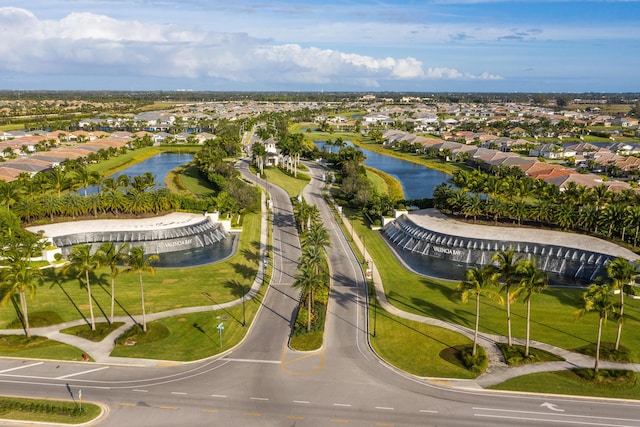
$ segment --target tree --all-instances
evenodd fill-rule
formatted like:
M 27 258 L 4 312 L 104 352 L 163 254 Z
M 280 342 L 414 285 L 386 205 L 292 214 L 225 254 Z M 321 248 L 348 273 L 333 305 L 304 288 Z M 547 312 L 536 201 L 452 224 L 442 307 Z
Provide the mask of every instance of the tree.
M 574 313 L 578 319 L 590 312 L 597 312 L 599 317 L 596 347 L 596 353 L 594 371 L 598 373 L 599 365 L 599 361 L 601 342 L 601 336 L 602 328 L 608 317 L 614 314 L 614 306 L 610 284 L 601 284 L 595 283 L 590 285 L 588 289 L 584 292 L 583 297 L 582 306 Z
M 99 255 L 91 252 L 92 247 L 90 244 L 74 245 L 68 259 L 71 262 L 64 267 L 65 273 L 69 273 L 81 281 L 83 275 L 88 295 L 90 316 L 91 330 L 95 330 L 95 322 L 93 308 L 93 300 L 91 292 L 90 277 L 90 273 L 94 272 L 99 266 Z
M 519 286 L 524 294 L 524 302 L 527 306 L 526 323 L 526 334 L 525 357 L 529 357 L 530 331 L 531 303 L 532 294 L 542 292 L 548 285 L 548 279 L 546 274 L 538 268 L 537 261 L 534 257 L 521 263 L 518 267 L 517 272 L 520 278 Z
M 318 286 L 318 276 L 315 271 L 315 267 L 306 263 L 301 263 L 298 268 L 299 272 L 294 278 L 296 278 L 292 285 L 295 289 L 300 289 L 301 293 L 307 301 L 307 331 L 311 331 L 312 306 L 313 292 Z
M 493 299 L 495 299 L 502 303 L 502 297 L 496 292 L 492 288 L 496 286 L 498 278 L 498 274 L 492 265 L 487 265 L 483 267 L 474 267 L 466 271 L 466 280 L 458 284 L 454 291 L 454 296 L 466 304 L 470 296 L 474 296 L 476 300 L 475 327 L 472 356 L 476 356 L 480 315 L 480 296 L 486 295 Z
M 30 264 L 30 258 L 23 257 L 14 252 L 14 256 L 9 256 L 9 265 L 8 269 L 3 271 L 2 278 L 2 303 L 7 304 L 15 294 L 19 295 L 26 336 L 31 337 L 26 294 L 28 293 L 31 298 L 35 297 L 37 286 L 41 284 L 43 280 L 43 276 L 41 272 L 38 268 L 33 268 Z
M 127 266 L 127 272 L 132 272 L 138 274 L 141 297 L 142 317 L 143 332 L 147 332 L 146 323 L 146 316 L 144 296 L 144 291 L 142 277 L 142 273 L 147 272 L 152 275 L 156 273 L 152 263 L 159 259 L 158 255 L 154 254 L 147 256 L 145 255 L 145 251 L 143 247 L 132 247 L 130 250 L 125 262 Z
M 625 292 L 637 274 L 635 266 L 628 260 L 622 257 L 618 257 L 613 260 L 608 262 L 606 266 L 606 270 L 612 289 L 619 292 L 620 300 L 618 310 L 618 327 L 615 345 L 615 350 L 618 350 L 620 342 L 623 323 L 624 309 L 624 296 Z
M 267 153 L 266 149 L 263 144 L 259 142 L 255 142 L 252 146 L 252 154 L 257 164 L 261 174 L 263 174 L 264 170 L 265 157 Z
M 112 242 L 105 242 L 99 247 L 98 254 L 100 260 L 100 264 L 109 268 L 111 284 L 111 308 L 109 322 L 112 325 L 114 320 L 115 300 L 115 279 L 120 271 L 118 267 L 126 258 L 128 251 L 128 247 L 127 243 L 117 246 Z
M 87 189 L 89 186 L 98 184 L 100 181 L 100 174 L 95 171 L 91 171 L 85 166 L 83 165 L 75 170 L 73 180 L 78 183 L 83 190 L 83 194 L 86 198 L 87 194 Z
M 524 260 L 518 255 L 517 255 L 514 249 L 510 248 L 509 249 L 497 252 L 492 256 L 492 261 L 497 263 L 496 271 L 501 279 L 501 289 L 505 292 L 506 296 L 507 325 L 508 331 L 508 346 L 512 346 L 511 323 L 511 316 L 510 303 L 517 295 L 518 291 L 513 287 L 518 284 L 518 267 Z

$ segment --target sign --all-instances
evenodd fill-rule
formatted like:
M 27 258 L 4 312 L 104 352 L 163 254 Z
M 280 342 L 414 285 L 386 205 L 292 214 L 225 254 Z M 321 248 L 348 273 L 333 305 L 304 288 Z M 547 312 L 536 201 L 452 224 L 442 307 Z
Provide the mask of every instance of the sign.
M 224 330 L 224 326 L 222 322 L 217 325 L 217 329 L 220 331 Z

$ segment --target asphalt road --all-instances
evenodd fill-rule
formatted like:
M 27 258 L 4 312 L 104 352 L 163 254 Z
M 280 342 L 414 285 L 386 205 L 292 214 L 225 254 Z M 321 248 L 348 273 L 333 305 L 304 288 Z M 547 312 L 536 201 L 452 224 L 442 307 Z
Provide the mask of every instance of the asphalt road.
M 319 207 L 324 223 L 330 234 L 332 246 L 328 251 L 333 286 L 329 305 L 324 347 L 318 352 L 302 353 L 289 351 L 287 342 L 299 294 L 291 288 L 300 250 L 288 196 L 281 189 L 268 185 L 274 205 L 273 260 L 273 278 L 259 314 L 242 345 L 222 357 L 186 364 L 171 364 L 155 367 L 138 367 L 12 359 L 0 359 L 0 394 L 77 399 L 81 389 L 83 400 L 105 402 L 110 410 L 98 424 L 108 426 L 334 426 L 339 423 L 354 426 L 478 426 L 513 425 L 542 426 L 567 425 L 605 426 L 640 426 L 640 404 L 628 401 L 491 392 L 469 388 L 452 387 L 449 380 L 425 380 L 396 371 L 378 359 L 368 345 L 369 333 L 366 317 L 366 298 L 363 273 L 358 262 L 320 195 L 322 169 L 315 165 L 310 166 L 314 179 L 304 193 L 305 198 Z M 256 177 L 243 169 L 249 180 L 256 181 Z

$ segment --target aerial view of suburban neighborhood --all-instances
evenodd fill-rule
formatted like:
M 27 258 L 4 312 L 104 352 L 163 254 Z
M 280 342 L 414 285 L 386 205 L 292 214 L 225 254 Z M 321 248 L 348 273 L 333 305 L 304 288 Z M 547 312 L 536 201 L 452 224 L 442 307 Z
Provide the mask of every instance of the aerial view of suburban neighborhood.
M 0 22 L 8 31 L 0 76 L 0 425 L 167 426 L 473 426 L 552 425 L 640 426 L 640 96 L 632 58 L 626 66 L 611 61 L 575 68 L 586 42 L 602 57 L 638 43 L 636 2 L 427 2 L 429 11 L 408 1 L 370 6 L 363 2 L 210 2 L 73 2 L 29 0 L 17 7 L 0 2 Z M 567 7 L 575 3 L 618 26 L 614 28 Z M 561 30 L 553 13 L 566 17 Z M 589 24 L 602 31 L 583 32 Z

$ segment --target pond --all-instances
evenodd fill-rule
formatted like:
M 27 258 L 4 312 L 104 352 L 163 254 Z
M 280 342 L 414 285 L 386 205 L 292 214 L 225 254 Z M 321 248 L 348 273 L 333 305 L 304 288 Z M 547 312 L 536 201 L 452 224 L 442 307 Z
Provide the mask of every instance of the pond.
M 434 188 L 450 179 L 450 175 L 440 171 L 429 168 L 425 166 L 404 160 L 374 152 L 361 147 L 355 147 L 363 151 L 366 157 L 365 165 L 382 171 L 397 179 L 401 184 L 405 194 L 405 198 L 409 200 L 428 198 L 432 198 Z M 313 141 L 320 149 L 324 149 L 325 141 Z M 329 146 L 327 151 L 338 150 L 338 148 Z M 354 146 L 351 142 L 347 142 L 347 146 Z

